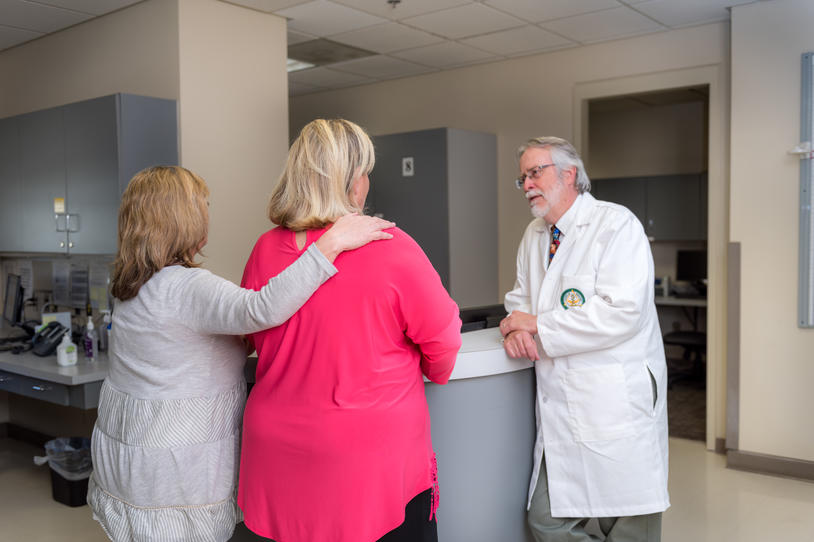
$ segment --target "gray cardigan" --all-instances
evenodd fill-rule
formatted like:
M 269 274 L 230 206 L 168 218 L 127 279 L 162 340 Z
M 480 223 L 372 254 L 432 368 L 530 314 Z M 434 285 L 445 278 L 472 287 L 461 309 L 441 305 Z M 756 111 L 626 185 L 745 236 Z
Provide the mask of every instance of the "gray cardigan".
M 162 269 L 143 285 L 135 298 L 115 304 L 111 329 L 110 372 L 102 388 L 92 444 L 94 471 L 89 482 L 88 501 L 96 518 L 112 540 L 228 540 L 240 515 L 235 500 L 239 455 L 239 436 L 245 397 L 244 363 L 247 355 L 238 336 L 281 324 L 302 306 L 314 291 L 337 271 L 313 244 L 301 257 L 258 292 L 242 288 L 205 270 L 173 266 Z

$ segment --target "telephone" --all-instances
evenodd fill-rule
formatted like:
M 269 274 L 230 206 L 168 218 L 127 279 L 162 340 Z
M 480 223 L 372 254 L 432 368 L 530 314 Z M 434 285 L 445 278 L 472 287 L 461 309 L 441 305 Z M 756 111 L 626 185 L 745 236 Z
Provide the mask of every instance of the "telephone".
M 64 334 L 70 330 L 58 322 L 52 321 L 36 333 L 31 340 L 33 347 L 33 353 L 42 357 L 53 355 L 61 341 Z

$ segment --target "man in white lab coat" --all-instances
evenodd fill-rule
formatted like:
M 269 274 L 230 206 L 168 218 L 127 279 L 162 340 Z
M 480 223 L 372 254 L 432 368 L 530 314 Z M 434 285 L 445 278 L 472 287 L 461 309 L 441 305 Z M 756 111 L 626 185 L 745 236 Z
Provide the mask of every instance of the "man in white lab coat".
M 570 143 L 554 136 L 531 139 L 518 150 L 520 175 L 516 182 L 528 201 L 535 219 L 528 225 L 518 251 L 516 284 L 504 299 L 508 315 L 500 324 L 508 356 L 535 360 L 537 432 L 528 501 L 528 521 L 536 540 L 548 542 L 598 540 L 584 529 L 589 519 L 595 517 L 608 542 L 660 541 L 661 513 L 670 506 L 667 490 L 668 460 L 665 357 L 654 301 L 654 271 L 651 251 L 640 221 L 621 205 L 596 200 L 589 192 L 590 183 L 579 155 Z

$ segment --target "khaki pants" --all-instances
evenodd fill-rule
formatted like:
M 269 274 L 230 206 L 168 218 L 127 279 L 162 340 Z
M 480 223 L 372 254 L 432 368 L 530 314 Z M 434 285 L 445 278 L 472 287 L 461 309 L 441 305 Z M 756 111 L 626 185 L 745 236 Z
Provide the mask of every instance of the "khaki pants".
M 661 513 L 633 516 L 596 518 L 604 539 L 586 531 L 586 526 L 591 518 L 553 518 L 551 512 L 544 457 L 537 484 L 532 499 L 527 520 L 536 542 L 594 542 L 602 540 L 609 542 L 661 542 Z

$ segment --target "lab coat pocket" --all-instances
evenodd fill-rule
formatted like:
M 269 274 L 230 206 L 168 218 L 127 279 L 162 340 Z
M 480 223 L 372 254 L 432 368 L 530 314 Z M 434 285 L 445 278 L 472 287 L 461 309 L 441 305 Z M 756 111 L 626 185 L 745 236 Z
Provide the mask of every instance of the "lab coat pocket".
M 595 276 L 591 275 L 563 275 L 560 280 L 560 287 L 557 293 L 560 307 L 567 310 L 581 307 L 593 295 L 595 290 L 594 285 Z
M 623 367 L 618 362 L 609 364 L 568 370 L 564 378 L 564 387 L 573 435 L 577 442 L 604 441 L 628 437 L 634 434 L 630 404 Z

